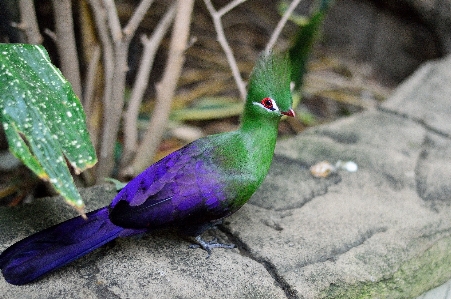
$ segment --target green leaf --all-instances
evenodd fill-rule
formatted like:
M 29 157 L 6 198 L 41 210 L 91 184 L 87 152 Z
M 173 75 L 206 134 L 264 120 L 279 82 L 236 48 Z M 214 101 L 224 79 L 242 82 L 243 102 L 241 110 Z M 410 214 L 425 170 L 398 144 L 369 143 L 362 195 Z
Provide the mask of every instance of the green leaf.
M 119 180 L 112 178 L 105 178 L 104 180 L 108 182 L 113 183 L 115 186 L 116 191 L 119 191 L 123 189 L 128 183 L 119 181 Z
M 294 21 L 298 20 L 299 28 L 297 32 L 292 45 L 289 51 L 289 56 L 291 64 L 292 73 L 291 74 L 291 79 L 295 84 L 295 89 L 300 91 L 302 84 L 308 58 L 326 14 L 333 0 L 318 0 L 314 11 L 308 19 L 304 17 L 295 17 Z
M 42 46 L 19 44 L 0 44 L 0 121 L 2 122 L 11 151 L 28 167 L 41 178 L 50 182 L 54 187 L 66 200 L 70 204 L 80 209 L 84 206 L 83 202 L 76 188 L 67 165 L 66 158 L 77 174 L 94 165 L 97 161 L 95 151 L 86 128 L 85 117 L 81 103 L 73 91 L 71 85 L 51 62 L 46 50 Z
M 243 109 L 244 105 L 242 101 L 237 101 L 236 99 L 224 97 L 213 97 L 211 98 L 202 98 L 196 101 L 193 105 L 189 107 L 176 110 L 173 111 L 170 116 L 172 120 L 182 121 L 193 120 L 204 120 L 217 119 L 239 115 L 240 115 Z

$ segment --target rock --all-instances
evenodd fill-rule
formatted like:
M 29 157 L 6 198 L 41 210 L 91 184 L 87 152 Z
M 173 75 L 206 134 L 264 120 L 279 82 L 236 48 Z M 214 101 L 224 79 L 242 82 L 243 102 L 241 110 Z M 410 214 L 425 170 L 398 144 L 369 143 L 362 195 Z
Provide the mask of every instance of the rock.
M 403 85 L 399 87 L 390 99 L 382 107 L 387 110 L 412 119 L 426 126 L 429 130 L 434 131 L 440 135 L 451 136 L 451 127 L 449 123 L 451 112 L 451 105 L 449 105 L 451 90 L 451 73 L 448 68 L 451 63 L 451 57 L 448 57 L 443 60 L 439 60 L 435 62 L 430 62 L 422 66 L 411 79 L 406 81 Z
M 330 10 L 325 20 L 321 42 L 328 50 L 338 54 L 343 57 L 363 62 L 372 66 L 374 75 L 380 81 L 390 85 L 397 84 L 415 71 L 419 65 L 428 60 L 439 57 L 444 53 L 449 52 L 438 39 L 439 33 L 438 28 L 426 22 L 423 18 L 418 16 L 428 8 L 421 6 L 413 8 L 404 1 L 397 2 L 375 1 L 365 1 L 348 0 L 344 1 L 336 1 Z M 450 35 L 448 26 L 448 33 L 442 36 L 448 39 Z M 415 1 L 419 3 L 428 1 Z
M 451 279 L 451 181 L 451 141 L 447 113 L 451 106 L 447 83 L 451 74 L 451 57 L 442 60 L 428 63 L 403 84 L 392 97 L 379 108 L 354 115 L 329 124 L 313 128 L 297 137 L 279 141 L 270 173 L 259 190 L 242 209 L 227 219 L 219 229 L 208 233 L 207 237 L 219 236 L 220 241 L 237 243 L 238 247 L 232 250 L 216 249 L 208 260 L 204 251 L 188 248 L 189 243 L 170 231 L 166 231 L 116 240 L 31 284 L 21 287 L 13 286 L 0 279 L 1 298 L 51 298 L 63 296 L 74 298 L 379 298 L 413 298 Z M 21 207 L 0 207 L 0 251 L 28 235 L 73 216 L 75 212 L 71 211 L 60 198 L 46 198 Z M 331 162 L 353 160 L 358 166 L 358 172 L 339 171 L 326 178 L 313 178 L 309 172 L 309 166 L 324 160 Z M 84 190 L 82 195 L 91 210 L 107 204 L 115 194 L 112 187 L 99 186 Z
M 444 53 L 451 53 L 451 0 L 440 0 L 436 1 L 426 0 L 403 0 L 398 3 L 405 4 L 415 12 L 421 19 L 424 24 L 435 32 Z M 399 1 L 385 1 L 390 5 Z

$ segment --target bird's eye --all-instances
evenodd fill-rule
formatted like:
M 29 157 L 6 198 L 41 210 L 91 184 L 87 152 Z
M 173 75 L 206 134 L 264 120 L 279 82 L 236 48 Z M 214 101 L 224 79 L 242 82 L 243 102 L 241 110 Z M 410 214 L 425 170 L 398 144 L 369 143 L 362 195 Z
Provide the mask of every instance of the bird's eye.
M 272 111 L 276 110 L 274 101 L 271 98 L 267 97 L 268 98 L 264 98 L 261 102 L 262 105 L 267 109 Z

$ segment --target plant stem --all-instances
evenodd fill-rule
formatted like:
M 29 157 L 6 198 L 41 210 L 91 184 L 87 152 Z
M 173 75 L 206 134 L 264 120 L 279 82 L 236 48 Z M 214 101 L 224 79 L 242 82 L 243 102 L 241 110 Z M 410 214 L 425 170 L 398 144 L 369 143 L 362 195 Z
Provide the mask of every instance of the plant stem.
M 98 180 L 102 179 L 110 175 L 114 167 L 114 152 L 122 114 L 124 106 L 125 79 L 128 68 L 127 64 L 129 44 L 139 24 L 142 20 L 153 1 L 154 0 L 142 0 L 126 27 L 125 31 L 121 28 L 115 2 L 112 0 L 94 0 L 89 0 L 95 16 L 100 38 L 103 46 L 105 77 L 105 86 L 102 137 L 99 153 L 99 161 L 96 175 Z
M 273 48 L 285 25 L 289 18 L 292 14 L 295 9 L 302 0 L 293 0 L 292 2 L 282 17 L 279 21 L 270 38 L 270 39 L 265 48 L 265 52 L 269 52 Z
M 169 115 L 171 106 L 178 80 L 180 76 L 185 58 L 184 54 L 188 41 L 192 11 L 195 0 L 178 0 L 174 26 L 172 32 L 168 57 L 163 77 L 156 87 L 157 91 L 157 102 L 150 122 L 143 140 L 138 149 L 137 154 L 132 164 L 131 168 L 125 172 L 129 174 L 136 174 L 142 171 L 150 164 L 162 138 Z
M 40 33 L 37 21 L 35 9 L 34 2 L 29 0 L 19 0 L 19 6 L 21 17 L 21 23 L 16 25 L 18 28 L 23 30 L 26 36 L 28 43 L 33 44 L 40 44 L 43 42 L 43 38 Z
M 127 110 L 124 116 L 124 150 L 121 162 L 121 168 L 125 169 L 127 164 L 131 161 L 136 151 L 138 144 L 138 134 L 137 123 L 139 110 L 149 79 L 156 52 L 161 42 L 173 20 L 175 15 L 175 5 L 172 5 L 160 21 L 150 38 L 143 35 L 141 39 L 144 48 L 140 64 L 129 101 Z
M 241 97 L 244 102 L 246 95 L 246 85 L 242 78 L 236 61 L 232 50 L 230 46 L 227 41 L 221 21 L 221 17 L 228 12 L 238 5 L 246 1 L 247 0 L 236 0 L 231 2 L 218 11 L 216 11 L 212 4 L 210 0 L 204 0 L 205 3 L 209 12 L 212 17 L 218 40 L 225 53 L 230 67 Z
M 79 67 L 78 55 L 76 47 L 75 36 L 73 27 L 72 6 L 71 0 L 52 0 L 55 18 L 55 27 L 57 39 L 56 44 L 57 44 L 58 52 L 61 62 L 61 69 L 63 74 L 71 84 L 76 95 L 80 98 L 82 97 L 82 90 Z

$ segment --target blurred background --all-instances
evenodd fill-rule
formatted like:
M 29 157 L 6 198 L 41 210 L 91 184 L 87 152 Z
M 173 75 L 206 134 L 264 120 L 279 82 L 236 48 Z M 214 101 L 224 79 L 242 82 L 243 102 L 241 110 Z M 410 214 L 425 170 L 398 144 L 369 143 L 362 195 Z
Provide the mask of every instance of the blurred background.
M 73 87 L 84 107 L 91 138 L 98 152 L 112 153 L 99 156 L 99 164 L 75 181 L 81 186 L 91 185 L 107 176 L 126 180 L 138 173 L 144 165 L 148 165 L 189 142 L 206 135 L 232 130 L 238 128 L 243 99 L 240 80 L 245 83 L 259 54 L 265 49 L 292 1 L 275 1 L 259 0 L 237 1 L 218 0 L 193 2 L 192 12 L 186 12 L 191 24 L 185 32 L 189 36 L 182 55 L 183 63 L 172 94 L 167 115 L 158 112 L 160 133 L 151 133 L 156 129 L 152 122 L 162 95 L 157 89 L 169 67 L 168 57 L 173 45 L 174 25 L 184 13 L 177 11 L 177 1 L 96 0 L 46 0 L 32 1 L 0 0 L 0 43 L 41 43 L 48 51 L 53 63 L 60 68 Z M 367 109 L 373 109 L 388 97 L 394 88 L 425 61 L 442 57 L 451 51 L 451 1 L 402 0 L 398 1 L 366 0 L 304 1 L 300 2 L 283 27 L 273 47 L 273 51 L 282 53 L 297 50 L 296 39 L 321 10 L 321 19 L 310 34 L 314 43 L 302 46 L 308 48 L 306 68 L 301 87 L 293 91 L 298 118 L 284 121 L 280 127 L 280 136 L 286 138 L 299 133 L 307 128 Z M 49 192 L 35 177 L 9 156 L 4 134 L 0 131 L 0 196 L 5 204 L 14 205 L 26 198 Z M 218 43 L 218 28 L 211 17 L 232 3 L 233 7 L 219 18 L 226 42 L 233 54 L 234 62 L 227 58 L 223 44 Z M 134 29 L 129 26 L 144 2 L 148 2 L 149 6 Z M 154 151 L 139 156 L 148 147 L 155 147 Z M 233 76 L 233 65 L 240 71 Z M 116 103 L 109 108 L 109 101 Z M 108 96 L 108 85 L 112 90 Z M 143 61 L 151 56 L 151 61 Z

